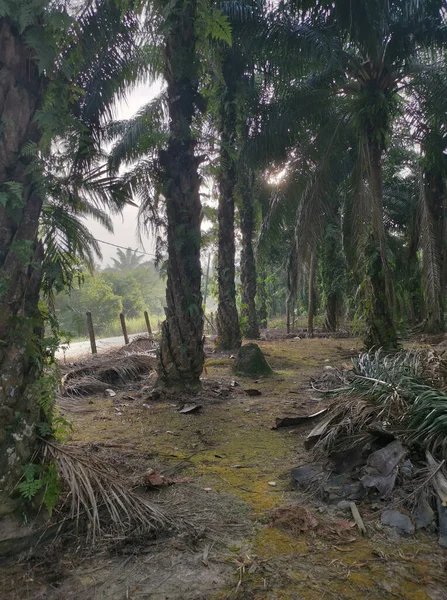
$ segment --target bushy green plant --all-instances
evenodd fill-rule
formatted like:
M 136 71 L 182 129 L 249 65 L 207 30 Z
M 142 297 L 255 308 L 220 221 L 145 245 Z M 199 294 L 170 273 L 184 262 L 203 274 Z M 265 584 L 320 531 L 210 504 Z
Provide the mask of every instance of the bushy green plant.
M 383 428 L 400 435 L 404 444 L 411 446 L 418 445 L 441 459 L 447 459 L 447 392 L 438 388 L 445 385 L 444 379 L 447 372 L 447 363 L 437 355 L 419 351 L 401 351 L 391 355 L 377 351 L 363 353 L 353 360 L 353 368 L 344 379 L 344 386 L 337 385 L 335 392 L 337 398 L 331 409 L 332 418 L 329 422 L 325 433 L 319 443 L 320 447 L 328 450 L 343 443 L 348 438 L 367 434 L 369 426 L 379 423 Z

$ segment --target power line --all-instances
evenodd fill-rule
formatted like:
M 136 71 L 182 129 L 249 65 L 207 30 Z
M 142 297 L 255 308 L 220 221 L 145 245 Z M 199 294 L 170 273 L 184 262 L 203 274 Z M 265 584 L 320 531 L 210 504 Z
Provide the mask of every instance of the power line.
M 134 253 L 144 254 L 145 255 L 153 257 L 156 257 L 156 255 L 147 253 L 147 252 L 142 251 L 128 247 L 126 247 L 102 240 L 101 240 L 94 238 L 97 242 L 112 246 L 118 248 L 125 250 L 131 249 Z
M 92 238 L 96 240 L 95 241 L 118 248 L 125 250 L 131 249 L 134 253 L 144 254 L 145 255 L 156 258 L 156 254 L 151 254 L 144 251 L 142 251 L 128 247 L 126 247 L 102 240 L 96 238 Z M 280 268 L 278 271 L 279 272 Z

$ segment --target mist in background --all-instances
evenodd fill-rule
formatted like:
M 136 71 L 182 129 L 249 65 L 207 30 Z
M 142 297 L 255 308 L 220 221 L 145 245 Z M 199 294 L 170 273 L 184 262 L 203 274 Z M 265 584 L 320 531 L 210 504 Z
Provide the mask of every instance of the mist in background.
M 86 220 L 89 228 L 96 239 L 122 246 L 143 251 L 154 256 L 155 240 L 144 232 L 142 245 L 139 239 L 137 225 L 138 207 L 127 206 L 120 215 L 112 216 L 114 228 L 114 233 L 110 233 L 96 221 L 90 218 Z M 130 118 L 140 109 L 158 95 L 162 88 L 162 81 L 150 85 L 146 84 L 139 85 L 129 94 L 128 98 L 117 105 L 114 118 L 121 120 Z M 101 242 L 100 246 L 103 258 L 99 265 L 103 268 L 111 265 L 112 259 L 116 257 L 117 249 Z M 147 260 L 151 260 L 151 256 L 146 256 Z

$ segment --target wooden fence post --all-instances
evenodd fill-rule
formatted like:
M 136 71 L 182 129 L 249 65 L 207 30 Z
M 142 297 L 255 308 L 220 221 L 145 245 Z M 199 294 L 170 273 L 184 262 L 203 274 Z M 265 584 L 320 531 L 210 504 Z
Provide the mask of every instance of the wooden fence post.
M 123 333 L 124 339 L 126 345 L 129 344 L 129 339 L 126 326 L 125 317 L 123 313 L 120 313 L 120 317 L 121 325 Z
M 95 336 L 93 324 L 92 315 L 90 311 L 87 311 L 86 314 L 87 320 L 87 324 L 90 341 L 92 354 L 97 354 L 97 350 Z
M 146 323 L 146 325 L 149 337 L 151 340 L 153 337 L 153 336 L 150 323 L 149 316 L 147 311 L 144 311 L 144 315 Z

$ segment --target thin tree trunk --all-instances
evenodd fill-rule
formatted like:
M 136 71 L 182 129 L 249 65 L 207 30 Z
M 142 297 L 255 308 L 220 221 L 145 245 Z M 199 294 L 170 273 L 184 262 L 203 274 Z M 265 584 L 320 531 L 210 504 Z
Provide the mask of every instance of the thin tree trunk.
M 369 145 L 372 204 L 372 227 L 371 234 L 367 249 L 367 277 L 370 283 L 371 291 L 367 303 L 367 312 L 366 316 L 367 328 L 365 343 L 366 348 L 383 348 L 387 350 L 397 349 L 398 344 L 397 333 L 394 322 L 392 292 L 386 256 L 386 244 L 383 220 L 383 200 L 381 151 L 377 142 L 373 140 Z
M 421 323 L 423 319 L 423 314 L 424 298 L 422 284 L 422 275 L 419 257 L 419 247 L 421 239 L 420 215 L 415 212 L 412 216 L 412 223 L 408 230 L 406 244 L 408 250 L 406 258 L 406 278 L 408 294 L 408 321 L 411 326 Z
M 168 86 L 170 126 L 170 136 L 167 149 L 161 156 L 167 219 L 167 237 L 168 247 L 166 320 L 163 324 L 158 367 L 159 383 L 166 386 L 193 389 L 199 387 L 204 358 L 203 343 L 203 315 L 201 285 L 200 244 L 201 206 L 199 193 L 200 179 L 198 173 L 199 160 L 195 155 L 196 142 L 191 131 L 191 124 L 195 109 L 198 85 L 196 46 L 194 27 L 197 10 L 197 0 L 177 0 L 170 10 L 169 34 L 165 46 L 165 76 Z
M 42 272 L 42 248 L 38 238 L 38 224 L 43 199 L 36 193 L 28 166 L 30 159 L 22 155 L 26 144 L 39 142 L 41 135 L 34 120 L 42 95 L 42 83 L 33 54 L 18 31 L 6 17 L 0 21 L 0 121 L 3 125 L 0 141 L 0 191 L 2 198 L 0 205 L 0 340 L 0 461 L 0 517 L 15 508 L 10 496 L 23 473 L 23 466 L 30 461 L 36 445 L 36 425 L 41 419 L 35 384 L 41 375 L 44 352 L 42 347 L 43 325 L 38 306 Z
M 286 333 L 289 334 L 291 329 L 291 321 L 290 317 L 291 313 L 291 296 L 289 293 L 286 300 Z
M 253 173 L 249 171 L 241 174 L 239 178 L 245 178 L 239 184 L 241 196 L 240 223 L 242 236 L 241 269 L 242 303 L 241 316 L 245 319 L 244 334 L 247 339 L 258 339 L 260 334 L 255 301 L 257 288 L 256 266 L 253 248 L 254 218 L 253 198 L 252 194 L 253 184 Z
M 430 333 L 444 332 L 444 309 L 445 297 L 444 280 L 445 258 L 443 234 L 444 230 L 444 219 L 445 187 L 441 173 L 427 171 L 424 175 L 424 209 L 426 213 L 423 217 L 422 235 L 430 238 L 423 240 L 423 280 L 426 314 L 426 321 L 425 332 Z
M 312 251 L 310 259 L 309 271 L 308 290 L 308 326 L 307 337 L 312 338 L 314 335 L 314 317 L 316 305 L 316 255 L 315 251 Z
M 211 255 L 209 253 L 207 261 L 207 266 L 205 279 L 204 294 L 203 303 L 205 316 L 206 314 L 206 307 L 208 291 L 209 278 L 210 268 Z
M 236 95 L 235 84 L 236 78 L 232 72 L 231 65 L 231 57 L 226 57 L 224 64 L 223 71 L 225 86 L 220 108 L 220 122 L 219 126 L 221 138 L 220 153 L 220 165 L 218 178 L 219 192 L 218 217 L 218 299 L 217 322 L 218 336 L 217 345 L 220 349 L 231 350 L 239 348 L 241 344 L 241 335 L 236 304 L 235 267 L 235 242 L 234 227 L 235 215 L 236 167 L 233 155 L 236 142 Z
M 339 313 L 341 307 L 345 281 L 345 261 L 342 249 L 342 235 L 340 210 L 340 205 L 337 201 L 332 208 L 332 213 L 330 219 L 326 225 L 322 249 L 322 281 L 323 291 L 325 298 L 325 309 L 326 315 L 324 325 L 325 331 L 334 332 L 337 330 Z

